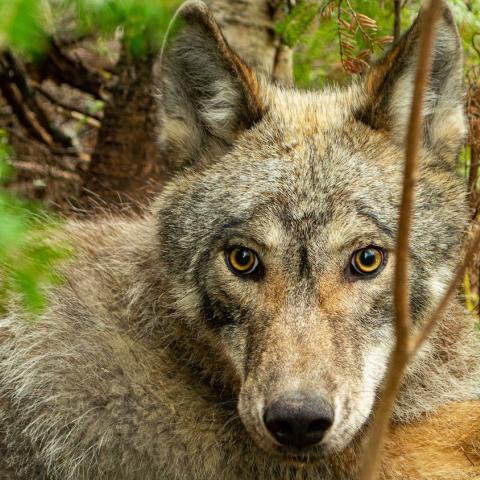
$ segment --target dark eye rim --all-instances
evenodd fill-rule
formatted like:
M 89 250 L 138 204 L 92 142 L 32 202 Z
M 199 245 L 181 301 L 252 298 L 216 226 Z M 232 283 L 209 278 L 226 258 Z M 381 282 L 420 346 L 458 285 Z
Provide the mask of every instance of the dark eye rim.
M 354 278 L 359 279 L 370 279 L 375 277 L 381 273 L 384 268 L 386 264 L 387 256 L 387 252 L 383 248 L 376 245 L 369 245 L 356 250 L 351 255 L 349 264 L 350 268 L 350 273 Z M 355 264 L 355 258 L 358 253 L 364 250 L 368 250 L 369 249 L 373 249 L 378 251 L 382 255 L 382 260 L 378 268 L 370 272 L 364 272 L 359 270 Z
M 239 277 L 246 278 L 259 278 L 263 271 L 263 266 L 256 251 L 248 247 L 241 245 L 234 245 L 225 249 L 225 253 L 224 254 L 225 258 L 225 262 L 230 271 L 235 275 Z M 253 253 L 255 260 L 253 266 L 247 270 L 242 272 L 234 268 L 230 261 L 230 255 L 234 250 L 238 248 L 248 250 Z

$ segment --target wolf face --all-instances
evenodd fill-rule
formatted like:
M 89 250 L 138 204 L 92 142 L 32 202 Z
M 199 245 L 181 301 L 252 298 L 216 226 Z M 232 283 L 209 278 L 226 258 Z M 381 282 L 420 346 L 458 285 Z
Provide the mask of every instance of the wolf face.
M 394 340 L 392 288 L 396 231 L 404 155 L 404 141 L 412 94 L 422 14 L 397 45 L 351 87 L 312 93 L 274 86 L 253 71 L 231 50 L 207 8 L 200 2 L 189 2 L 182 12 L 187 24 L 165 65 L 160 97 L 162 144 L 173 177 L 158 202 L 157 215 L 164 274 L 174 298 L 175 306 L 195 341 L 203 341 L 235 391 L 241 420 L 256 444 L 268 452 L 293 460 L 313 459 L 344 449 L 361 431 L 371 414 Z M 411 245 L 411 300 L 415 326 L 420 324 L 442 293 L 457 262 L 466 219 L 463 186 L 454 171 L 455 158 L 465 133 L 462 82 L 462 56 L 457 33 L 450 11 L 445 7 L 436 38 L 432 75 L 424 107 L 425 127 Z

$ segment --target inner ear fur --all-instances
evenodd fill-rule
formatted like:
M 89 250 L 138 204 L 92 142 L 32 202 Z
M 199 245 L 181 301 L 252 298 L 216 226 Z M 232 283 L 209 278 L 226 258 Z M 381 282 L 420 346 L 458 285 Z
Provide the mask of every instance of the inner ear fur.
M 249 128 L 261 119 L 264 108 L 260 94 L 259 80 L 256 75 L 230 47 L 208 7 L 202 1 L 191 1 L 182 6 L 179 13 L 185 24 L 161 66 L 159 99 L 160 115 L 160 145 L 170 172 L 193 164 L 200 158 L 214 159 L 226 152 L 242 130 Z
M 425 96 L 424 107 L 424 145 L 434 150 L 436 154 L 442 158 L 450 160 L 455 158 L 464 140 L 466 132 L 466 125 L 464 109 L 463 55 L 459 35 L 451 12 L 446 4 L 442 2 L 442 13 L 437 25 L 434 46 L 432 54 L 432 69 Z M 382 59 L 374 64 L 367 72 L 363 81 L 363 88 L 366 101 L 357 113 L 357 118 L 374 129 L 388 131 L 393 141 L 402 146 L 404 145 L 410 114 L 419 50 L 420 33 L 424 22 L 424 13 L 422 10 L 411 27 Z

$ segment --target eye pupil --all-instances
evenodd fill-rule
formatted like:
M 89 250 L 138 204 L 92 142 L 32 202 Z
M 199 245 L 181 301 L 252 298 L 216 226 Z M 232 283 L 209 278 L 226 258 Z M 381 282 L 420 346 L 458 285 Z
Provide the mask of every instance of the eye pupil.
M 351 264 L 353 268 L 353 273 L 362 276 L 371 276 L 379 271 L 384 264 L 384 255 L 382 250 L 376 247 L 368 247 L 357 251 L 353 255 Z
M 366 266 L 371 266 L 375 264 L 377 256 L 375 251 L 371 249 L 366 249 L 361 252 L 360 259 L 361 263 Z
M 238 265 L 243 266 L 243 267 L 248 265 L 251 261 L 251 257 L 252 255 L 250 251 L 246 249 L 240 249 L 240 248 L 235 250 L 235 261 Z

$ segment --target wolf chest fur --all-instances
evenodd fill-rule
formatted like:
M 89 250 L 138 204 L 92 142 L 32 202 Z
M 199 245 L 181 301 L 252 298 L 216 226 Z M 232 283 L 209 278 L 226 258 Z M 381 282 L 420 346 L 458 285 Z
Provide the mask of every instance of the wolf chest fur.
M 65 283 L 49 292 L 49 309 L 35 322 L 26 322 L 24 313 L 15 307 L 0 320 L 0 474 L 9 479 L 275 479 L 355 480 L 358 473 L 359 446 L 370 421 L 394 339 L 392 297 L 394 254 L 404 148 L 422 14 L 394 48 L 349 87 L 307 92 L 271 84 L 261 73 L 253 71 L 228 45 L 205 4 L 191 1 L 181 11 L 186 24 L 163 64 L 159 90 L 160 140 L 170 179 L 152 207 L 137 219 L 110 219 L 70 224 L 68 234 L 77 251 L 64 270 Z M 432 75 L 424 107 L 425 119 L 411 246 L 411 304 L 415 329 L 423 323 L 444 291 L 459 257 L 467 221 L 464 186 L 455 172 L 455 160 L 465 134 L 461 48 L 452 15 L 446 6 L 436 36 Z M 417 459 L 407 439 L 419 439 L 410 429 L 418 420 L 421 432 L 445 433 L 445 423 L 420 419 L 445 407 L 453 429 L 469 428 L 468 434 L 455 436 L 455 446 L 472 449 L 479 436 L 448 405 L 461 401 L 461 411 L 477 412 L 480 393 L 480 344 L 472 322 L 456 298 L 405 376 L 394 414 L 395 427 L 382 474 L 389 479 L 431 479 L 478 478 L 479 470 L 457 462 L 436 472 L 431 463 L 402 465 L 402 458 Z

